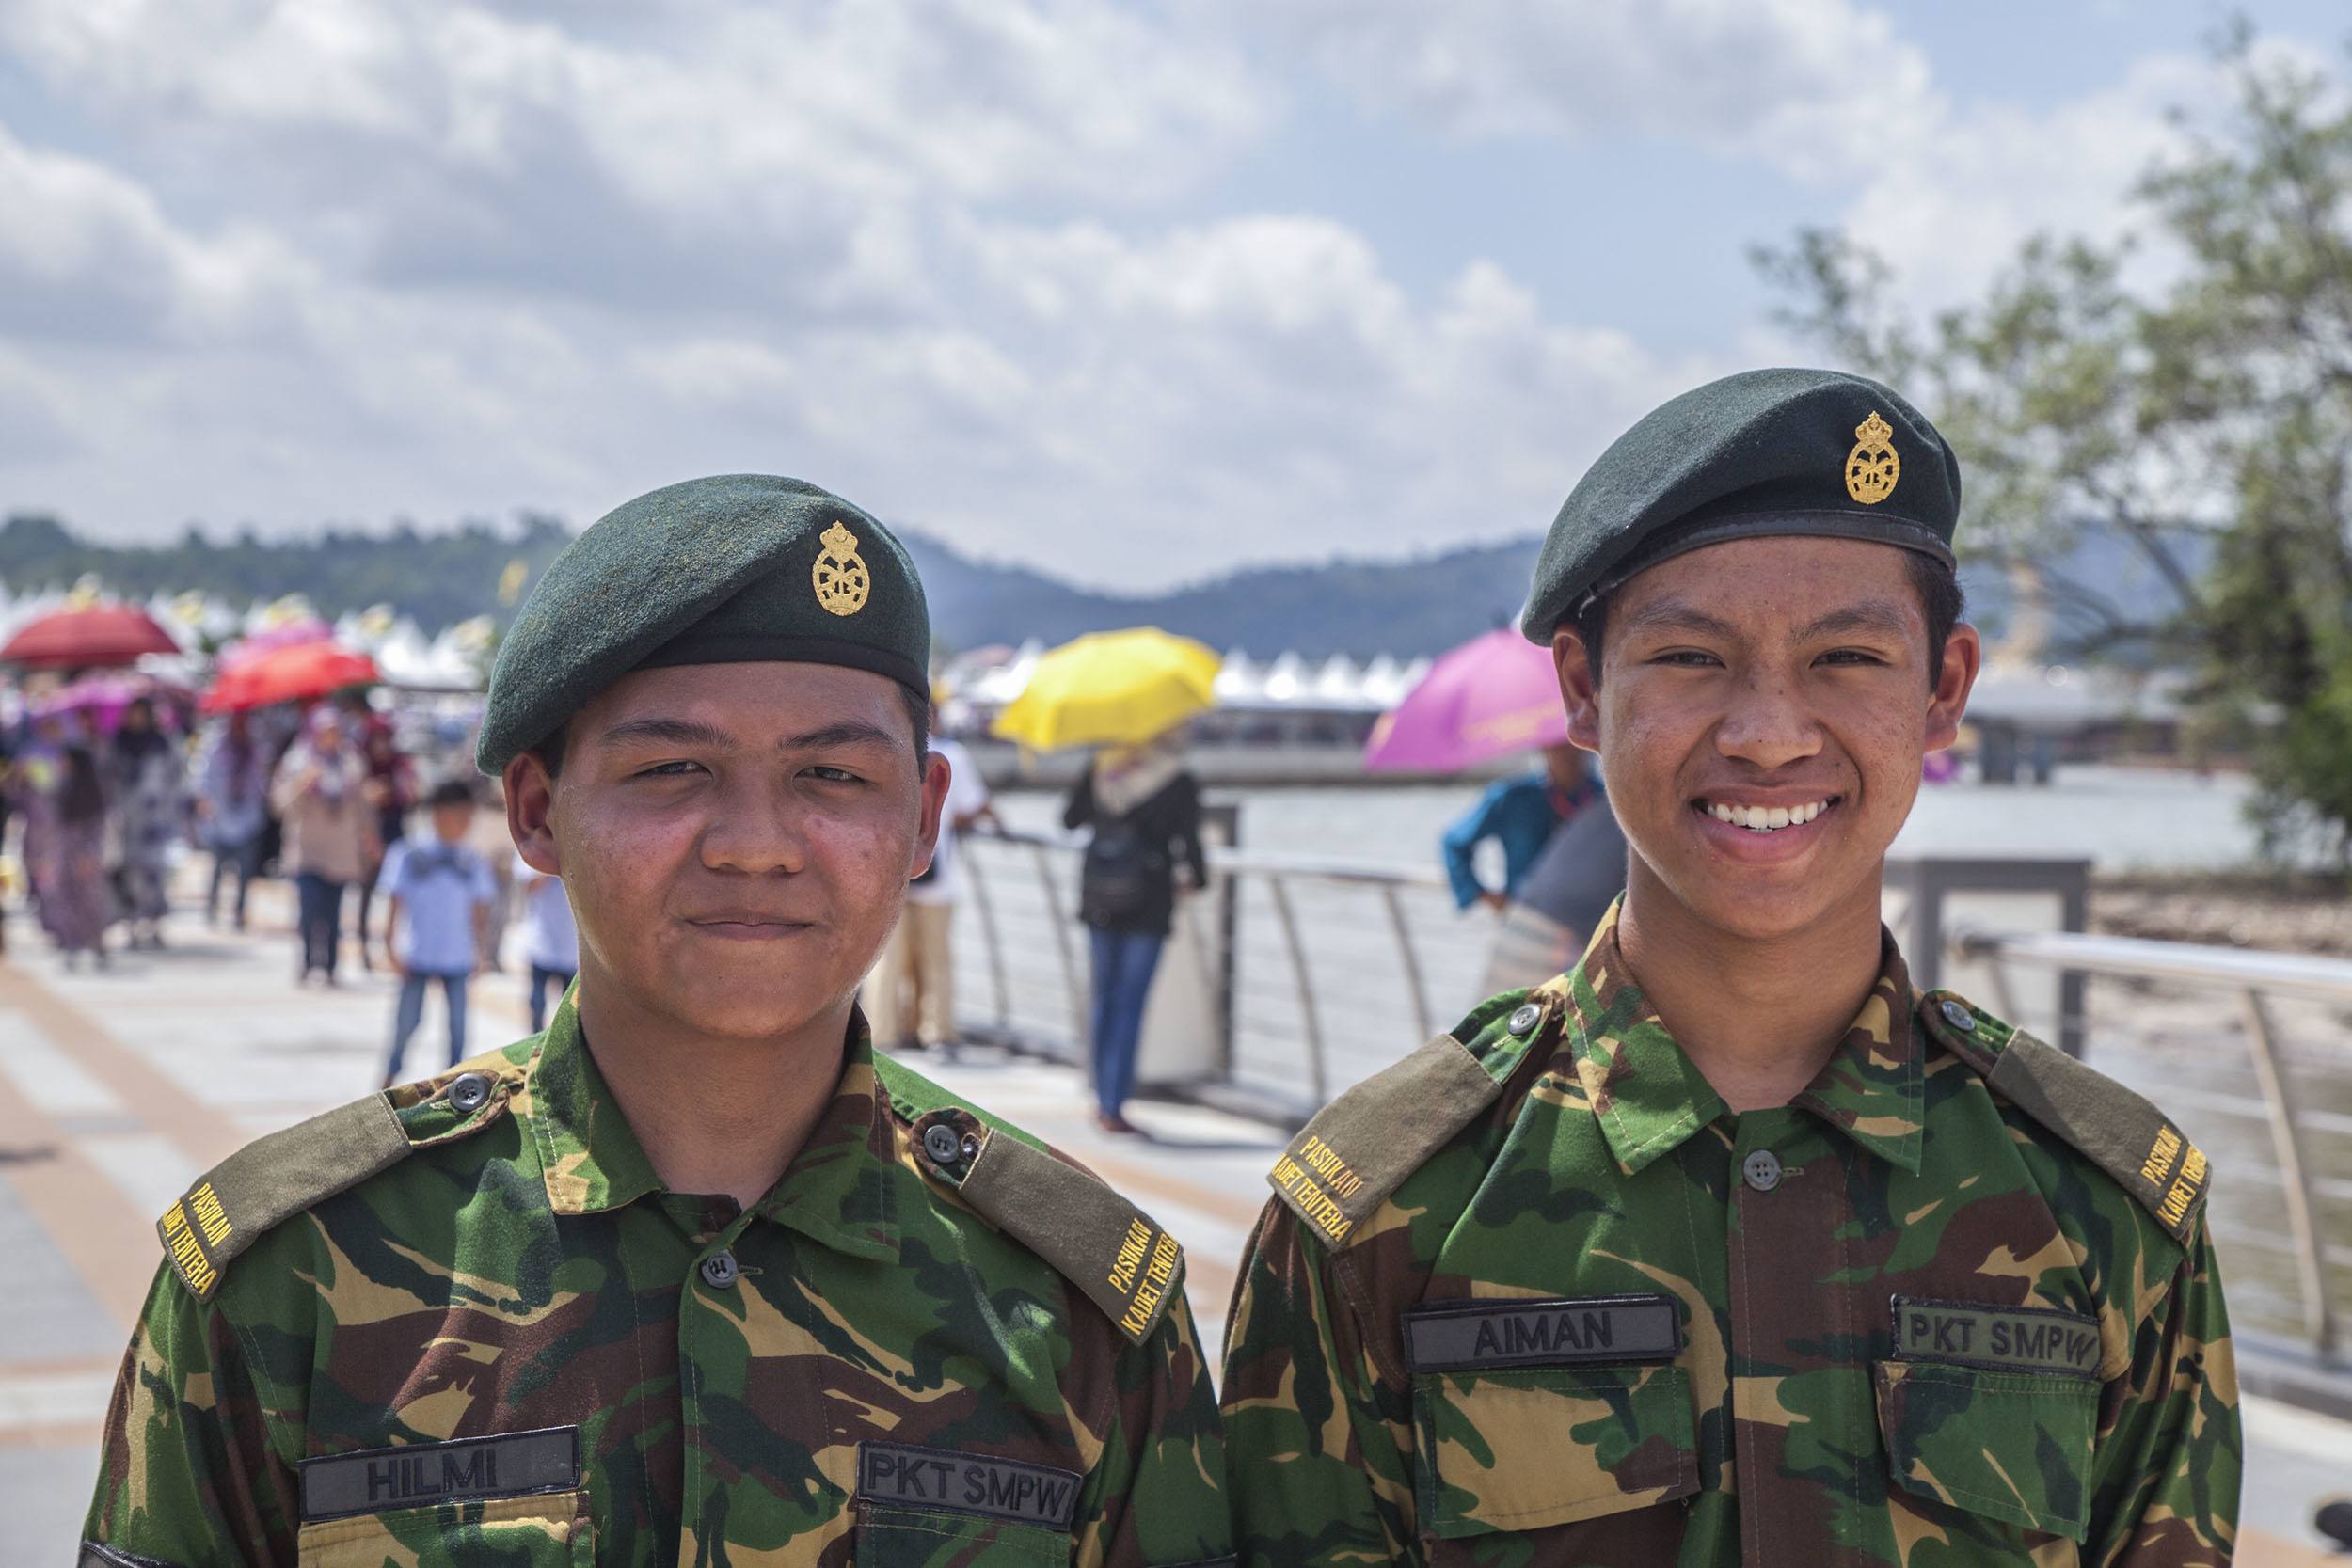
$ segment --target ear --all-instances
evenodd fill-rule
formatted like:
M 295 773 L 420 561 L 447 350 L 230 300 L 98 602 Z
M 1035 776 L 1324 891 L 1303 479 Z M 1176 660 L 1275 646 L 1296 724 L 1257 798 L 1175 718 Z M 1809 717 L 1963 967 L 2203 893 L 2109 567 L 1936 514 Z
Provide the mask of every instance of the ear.
M 555 784 L 539 756 L 528 752 L 509 761 L 501 775 L 510 834 L 525 863 L 543 875 L 562 876 L 560 853 L 551 819 Z
M 1599 716 L 1596 676 L 1592 660 L 1580 633 L 1564 626 L 1553 634 L 1552 650 L 1561 694 L 1568 718 L 1568 740 L 1578 748 L 1597 754 L 1600 749 Z
M 945 802 L 951 782 L 951 767 L 946 757 L 939 752 L 930 752 L 921 789 L 917 845 L 908 874 L 910 880 L 922 875 L 930 866 L 937 845 Z
M 1981 666 L 1981 642 L 1976 628 L 1963 622 L 1954 626 L 1945 643 L 1942 670 L 1927 710 L 1923 748 L 1925 752 L 1942 751 L 1954 745 L 1969 695 Z

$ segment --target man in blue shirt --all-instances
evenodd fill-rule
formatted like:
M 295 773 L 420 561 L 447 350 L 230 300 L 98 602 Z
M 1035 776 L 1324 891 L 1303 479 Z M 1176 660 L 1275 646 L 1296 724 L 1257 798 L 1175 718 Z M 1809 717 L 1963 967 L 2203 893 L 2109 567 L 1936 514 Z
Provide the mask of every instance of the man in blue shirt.
M 430 836 L 411 836 L 392 847 L 378 877 L 377 890 L 389 896 L 390 915 L 387 925 L 387 956 L 401 983 L 384 1082 L 387 1087 L 398 1082 L 407 1042 L 421 1024 L 427 988 L 437 982 L 443 990 L 449 1024 L 450 1062 L 453 1066 L 466 1056 L 467 985 L 489 951 L 489 915 L 498 892 L 487 862 L 465 842 L 476 806 L 466 784 L 451 780 L 436 786 L 427 798 L 431 825 Z
M 1599 784 L 1587 771 L 1581 752 L 1564 742 L 1543 749 L 1543 770 L 1495 782 L 1468 812 L 1450 826 L 1441 840 L 1446 868 L 1459 909 L 1482 901 L 1499 911 L 1507 908 L 1513 892 L 1559 828 L 1600 795 Z M 1482 886 L 1472 862 L 1478 845 L 1490 837 L 1501 841 L 1504 857 L 1504 885 L 1500 891 Z

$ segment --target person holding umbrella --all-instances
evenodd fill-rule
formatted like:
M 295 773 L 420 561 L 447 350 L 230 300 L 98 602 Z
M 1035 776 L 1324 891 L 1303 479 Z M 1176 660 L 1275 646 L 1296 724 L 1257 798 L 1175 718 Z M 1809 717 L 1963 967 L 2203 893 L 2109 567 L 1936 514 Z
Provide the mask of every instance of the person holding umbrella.
M 1091 939 L 1090 1048 L 1100 1125 L 1109 1132 L 1137 1132 L 1122 1112 L 1133 1087 L 1145 1004 L 1172 921 L 1180 860 L 1196 890 L 1206 883 L 1198 781 L 1185 767 L 1179 742 L 1184 721 L 1213 705 L 1221 659 L 1200 642 L 1148 626 L 1089 634 L 1042 655 L 1021 693 L 992 725 L 995 735 L 1041 751 L 1088 745 L 1100 748 L 1064 804 L 1064 827 L 1094 829 L 1082 863 L 1080 914 Z

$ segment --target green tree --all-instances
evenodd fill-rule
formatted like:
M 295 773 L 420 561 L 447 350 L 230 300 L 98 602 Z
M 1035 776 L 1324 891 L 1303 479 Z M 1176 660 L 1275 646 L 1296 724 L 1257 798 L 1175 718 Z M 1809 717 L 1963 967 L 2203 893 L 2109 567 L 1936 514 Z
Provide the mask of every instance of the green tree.
M 1783 318 L 1850 365 L 1913 388 L 1961 452 L 1968 471 L 1967 549 L 2010 570 L 2074 627 L 2084 651 L 2191 665 L 2202 677 L 2199 696 L 2211 711 L 2252 722 L 2258 786 L 2255 812 L 2273 851 L 2319 844 L 2352 864 L 2352 116 L 2344 75 L 2260 56 L 2242 23 L 2217 48 L 2234 90 L 2228 113 L 2137 184 L 2154 286 L 2127 285 L 2129 249 L 2042 236 L 2029 243 L 1979 302 L 1918 323 L 1898 310 L 1887 267 L 1839 233 L 1811 230 L 1755 259 L 1788 299 Z M 2095 580 L 2072 580 L 2061 563 L 2091 531 L 2126 542 L 2170 592 L 2174 613 L 2153 622 L 2123 616 Z

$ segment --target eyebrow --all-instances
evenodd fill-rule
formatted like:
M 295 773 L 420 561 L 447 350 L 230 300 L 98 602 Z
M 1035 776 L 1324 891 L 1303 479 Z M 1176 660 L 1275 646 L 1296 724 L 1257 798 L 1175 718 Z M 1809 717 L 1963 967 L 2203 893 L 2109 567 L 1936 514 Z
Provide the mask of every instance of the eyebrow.
M 1871 600 L 1825 612 L 1797 629 L 1793 640 L 1804 641 L 1843 634 L 1874 633 L 1899 639 L 1908 634 L 1911 625 L 1899 607 L 1883 601 Z M 1645 607 L 1628 619 L 1626 631 L 1680 631 L 1738 641 L 1744 640 L 1740 627 L 1679 600 L 1669 598 Z
M 705 722 L 669 718 L 651 717 L 621 721 L 606 730 L 602 738 L 609 743 L 641 743 L 716 750 L 732 750 L 739 744 L 737 737 L 727 730 Z M 895 746 L 900 737 L 891 730 L 862 721 L 844 721 L 779 739 L 778 751 L 808 751 L 866 744 Z

